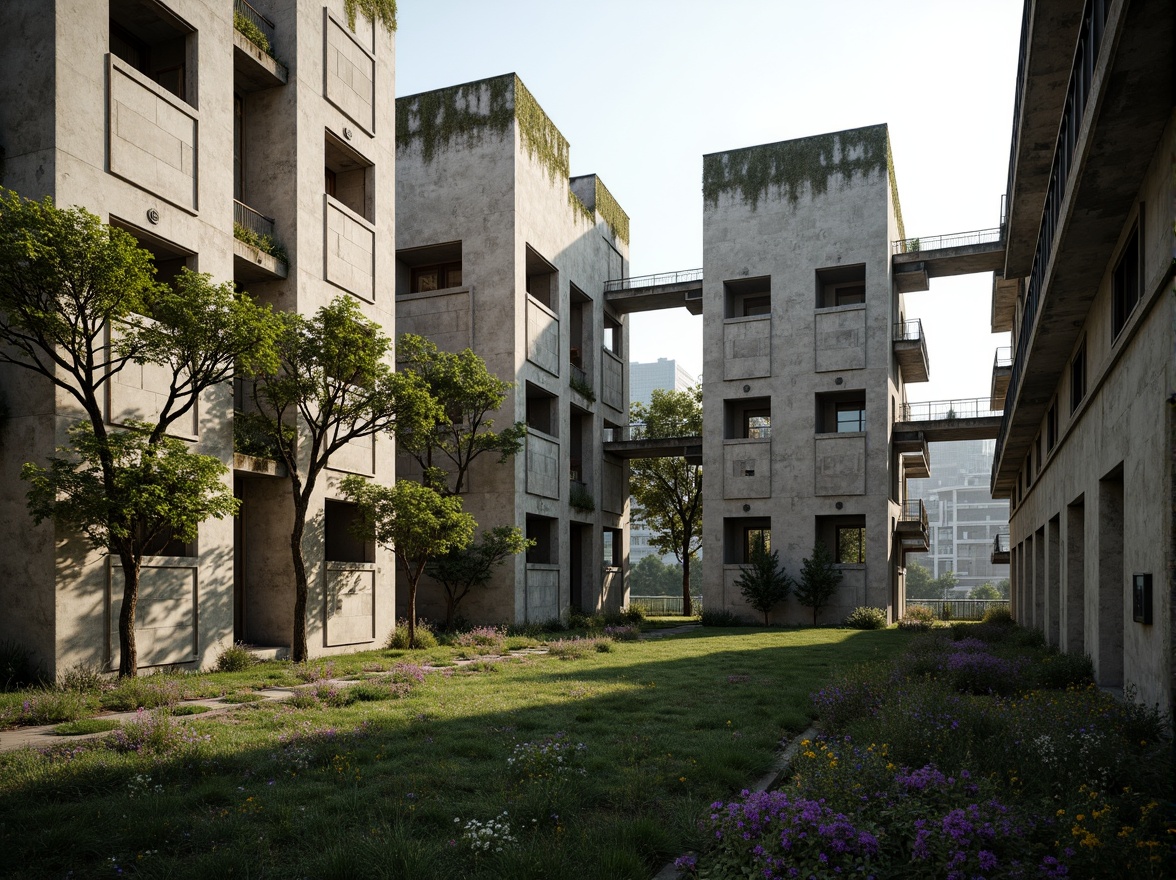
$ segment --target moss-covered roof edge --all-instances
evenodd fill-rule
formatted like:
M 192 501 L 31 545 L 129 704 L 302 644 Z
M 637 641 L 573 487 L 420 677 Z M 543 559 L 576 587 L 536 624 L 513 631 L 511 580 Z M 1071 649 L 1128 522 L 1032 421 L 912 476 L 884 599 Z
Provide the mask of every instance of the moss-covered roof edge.
M 630 218 L 598 176 L 595 176 L 595 210 L 609 227 L 613 235 L 619 240 L 628 244 L 630 240 Z
M 716 206 L 722 193 L 735 193 L 754 210 L 772 188 L 795 205 L 806 186 L 811 195 L 820 195 L 827 191 L 830 179 L 837 174 L 849 179 L 856 173 L 879 172 L 886 168 L 893 182 L 892 164 L 887 125 L 876 125 L 708 154 L 703 156 L 703 192 L 705 205 Z

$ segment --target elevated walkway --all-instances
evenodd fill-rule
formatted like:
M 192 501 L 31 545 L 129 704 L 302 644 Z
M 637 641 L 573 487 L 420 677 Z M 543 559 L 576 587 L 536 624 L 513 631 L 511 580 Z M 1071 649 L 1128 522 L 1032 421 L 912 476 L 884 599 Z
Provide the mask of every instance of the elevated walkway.
M 605 301 L 619 314 L 684 307 L 693 315 L 702 315 L 702 297 L 703 269 L 698 269 L 642 276 L 607 281 L 604 286 Z
M 637 424 L 618 428 L 606 428 L 604 434 L 603 451 L 627 460 L 635 459 L 675 457 L 684 458 L 688 464 L 702 465 L 702 438 L 698 436 L 667 438 L 645 438 L 640 435 L 644 425 Z
M 929 278 L 1003 271 L 1005 256 L 1004 226 L 994 228 L 942 235 L 929 238 L 907 238 L 894 241 L 892 263 L 895 283 L 899 291 L 905 293 L 929 290 Z
M 901 405 L 899 419 L 893 425 L 895 442 L 919 433 L 927 443 L 946 441 L 980 439 L 995 439 L 999 431 L 1003 412 L 992 408 L 990 398 L 976 398 L 908 403 Z

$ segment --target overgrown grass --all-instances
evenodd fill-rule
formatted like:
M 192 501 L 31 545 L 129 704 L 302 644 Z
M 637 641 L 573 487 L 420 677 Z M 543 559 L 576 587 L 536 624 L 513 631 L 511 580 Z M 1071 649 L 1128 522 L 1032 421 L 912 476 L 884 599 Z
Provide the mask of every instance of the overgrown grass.
M 115 865 L 148 876 L 239 877 L 284 877 L 542 878 L 572 874 L 585 878 L 649 878 L 664 861 L 702 843 L 697 822 L 716 798 L 730 797 L 770 767 L 780 742 L 804 729 L 815 712 L 808 697 L 813 684 L 846 664 L 893 656 L 910 638 L 899 631 L 776 630 L 703 630 L 667 640 L 617 643 L 570 660 L 532 656 L 428 673 L 402 660 L 392 677 L 349 686 L 354 698 L 332 704 L 328 682 L 311 683 L 295 705 L 269 702 L 236 708 L 226 715 L 171 720 L 160 710 L 142 713 L 115 738 L 0 754 L 0 843 L 10 877 L 27 878 L 113 874 Z M 523 744 L 558 742 L 576 747 L 576 774 L 512 773 L 509 760 Z M 331 659 L 336 677 L 382 663 L 389 669 L 402 653 L 420 664 L 420 652 L 384 651 Z M 196 676 L 199 691 L 234 692 L 248 675 L 265 680 L 267 663 L 245 672 Z M 500 823 L 489 851 L 474 846 L 492 822 Z M 290 664 L 272 664 L 296 681 Z

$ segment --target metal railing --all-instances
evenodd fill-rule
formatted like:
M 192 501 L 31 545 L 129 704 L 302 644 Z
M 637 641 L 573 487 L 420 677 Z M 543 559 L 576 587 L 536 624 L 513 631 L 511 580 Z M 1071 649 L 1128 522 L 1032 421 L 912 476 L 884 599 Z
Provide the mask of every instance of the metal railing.
M 994 536 L 992 550 L 993 554 L 1000 553 L 1010 553 L 1010 537 L 1008 532 L 1001 532 Z
M 573 383 L 577 383 L 584 387 L 590 388 L 591 384 L 588 378 L 586 371 L 581 367 L 575 363 L 569 362 L 570 379 Z
M 647 614 L 654 615 L 681 614 L 683 606 L 682 596 L 644 596 L 630 595 L 629 608 L 639 608 Z M 702 609 L 702 600 L 696 597 L 692 597 L 692 614 L 700 614 Z
M 917 237 L 895 240 L 893 244 L 894 254 L 900 254 L 932 251 L 942 249 L 994 243 L 1001 242 L 1003 235 L 1003 226 L 993 228 L 948 234 L 925 238 Z
M 1009 601 L 1004 599 L 915 599 L 906 601 L 908 609 L 912 606 L 920 606 L 928 608 L 941 620 L 981 620 L 990 608 L 1009 608 Z M 947 613 L 943 612 L 946 607 Z
M 920 522 L 922 528 L 925 532 L 928 527 L 928 517 L 925 505 L 922 499 L 908 499 L 902 502 L 901 509 L 900 522 L 912 522 L 916 521 Z
M 645 426 L 645 423 L 633 423 L 625 426 L 605 427 L 602 432 L 602 442 L 619 442 L 642 439 Z
M 902 341 L 921 341 L 924 337 L 921 323 L 921 319 L 911 319 L 895 323 L 893 329 L 893 341 L 897 342 Z
M 611 292 L 673 284 L 701 281 L 703 277 L 703 270 L 700 268 L 670 273 L 664 273 L 610 280 L 604 283 L 604 292 Z
M 255 9 L 245 0 L 234 0 L 234 12 L 242 16 L 258 28 L 265 36 L 269 43 L 269 52 L 273 49 L 275 42 L 275 24 Z
M 910 422 L 980 418 L 1000 416 L 1003 410 L 992 409 L 990 397 L 980 398 L 917 402 L 908 402 L 901 404 L 901 421 Z
M 994 369 L 999 368 L 1008 368 L 1012 366 L 1013 362 L 1012 351 L 1011 347 L 998 347 L 995 352 L 994 363 L 993 365 Z
M 1024 298 L 1020 329 L 1017 336 L 1016 353 L 1006 399 L 1015 402 L 1034 330 L 1047 267 L 1050 263 L 1062 205 L 1067 193 L 1068 178 L 1078 139 L 1078 132 L 1091 91 L 1094 70 L 1100 51 L 1105 28 L 1106 11 L 1109 0 L 1087 0 L 1083 15 L 1052 164 L 1033 262 Z M 994 475 L 1001 462 L 1010 424 L 1012 410 L 1006 410 L 996 440 L 993 470 Z M 1016 158 L 1014 141 L 1013 163 Z M 1010 162 L 1010 176 L 1014 172 Z
M 274 219 L 263 215 L 259 212 L 237 200 L 234 200 L 234 223 L 239 225 L 260 237 L 274 238 Z

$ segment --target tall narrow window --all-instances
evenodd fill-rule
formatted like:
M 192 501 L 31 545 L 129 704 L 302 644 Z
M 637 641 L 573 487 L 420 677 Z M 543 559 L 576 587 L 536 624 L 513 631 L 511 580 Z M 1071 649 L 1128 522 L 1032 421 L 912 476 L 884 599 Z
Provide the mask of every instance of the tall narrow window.
M 840 525 L 836 527 L 836 542 L 835 553 L 837 562 L 841 564 L 864 564 L 866 543 L 865 538 L 865 527 L 864 522 L 862 524 L 848 525 Z
M 1057 403 L 1056 399 L 1051 405 L 1047 413 L 1046 420 L 1046 446 L 1047 452 L 1052 450 L 1056 444 L 1058 437 L 1058 428 Z
M 1071 413 L 1077 410 L 1086 394 L 1086 364 L 1085 341 L 1083 341 L 1072 359 L 1070 367 L 1070 405 Z
M 1115 266 L 1112 278 L 1112 339 L 1117 338 L 1140 299 L 1141 294 L 1139 233 L 1137 227 L 1131 234 Z
M 234 198 L 238 201 L 244 201 L 244 128 L 245 124 L 244 115 L 244 101 L 241 95 L 234 94 L 233 169 Z

